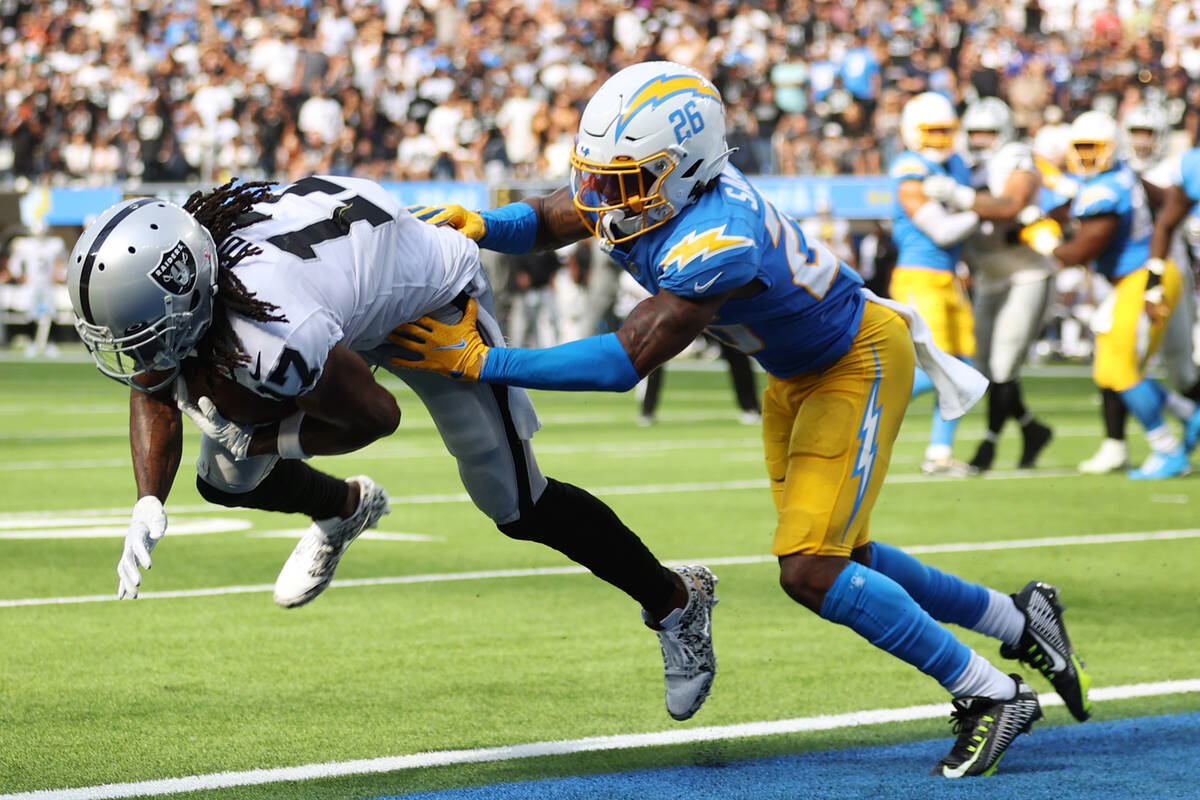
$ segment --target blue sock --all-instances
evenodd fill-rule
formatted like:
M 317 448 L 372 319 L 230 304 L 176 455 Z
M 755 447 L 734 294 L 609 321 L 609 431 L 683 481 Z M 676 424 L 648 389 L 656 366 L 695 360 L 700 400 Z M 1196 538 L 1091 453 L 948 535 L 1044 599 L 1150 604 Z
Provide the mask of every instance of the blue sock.
M 1119 393 L 1128 410 L 1139 420 L 1145 430 L 1149 431 L 1161 427 L 1164 423 L 1162 412 L 1166 397 L 1165 392 L 1153 379 L 1144 378 L 1140 383 Z
M 959 418 L 952 420 L 945 420 L 942 416 L 935 403 L 935 408 L 933 412 L 933 417 L 930 440 L 930 444 L 937 445 L 944 445 L 949 446 L 953 444 L 955 433 L 959 423 Z
M 914 379 L 910 399 L 930 391 L 934 388 L 932 381 L 926 372 L 919 368 L 915 368 Z
M 876 646 L 907 662 L 948 688 L 968 666 L 972 651 L 932 618 L 898 583 L 886 575 L 851 561 L 841 573 L 827 593 L 820 612 L 823 618 L 847 626 Z
M 985 587 L 972 583 L 923 563 L 911 555 L 895 547 L 871 541 L 871 569 L 882 573 L 896 582 L 926 611 L 936 620 L 974 629 L 988 607 L 989 593 Z

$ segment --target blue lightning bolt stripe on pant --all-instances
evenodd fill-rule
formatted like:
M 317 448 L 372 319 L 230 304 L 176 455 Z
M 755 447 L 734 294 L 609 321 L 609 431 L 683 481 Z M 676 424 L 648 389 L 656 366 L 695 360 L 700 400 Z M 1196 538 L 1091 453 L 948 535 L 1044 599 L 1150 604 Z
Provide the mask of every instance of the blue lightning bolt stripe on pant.
M 858 332 L 848 353 L 824 371 L 802 373 L 787 379 L 770 376 L 763 404 L 763 428 L 765 459 L 779 518 L 772 552 L 778 556 L 796 553 L 848 556 L 853 548 L 868 541 L 869 516 L 886 474 L 895 440 L 909 400 L 914 371 L 913 348 L 906 325 L 896 313 L 875 303 L 867 303 Z

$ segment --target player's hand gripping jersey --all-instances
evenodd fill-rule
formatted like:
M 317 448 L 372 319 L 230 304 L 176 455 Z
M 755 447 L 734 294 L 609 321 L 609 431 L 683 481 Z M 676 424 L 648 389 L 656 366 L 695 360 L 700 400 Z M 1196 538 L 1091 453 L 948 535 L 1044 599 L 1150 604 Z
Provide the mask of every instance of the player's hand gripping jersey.
M 845 354 L 857 332 L 864 305 L 861 278 L 820 243 L 807 241 L 796 221 L 780 213 L 756 191 L 736 168 L 726 165 L 715 187 L 665 224 L 634 239 L 630 249 L 613 248 L 612 255 L 652 295 L 663 289 L 683 297 L 699 298 L 757 282 L 762 290 L 745 299 L 727 299 L 709 330 L 721 340 L 756 358 L 767 371 L 780 378 L 827 366 Z
M 916 226 L 897 200 L 893 200 L 893 238 L 899 250 L 896 266 L 907 267 L 917 267 L 954 273 L 963 246 L 957 245 L 947 248 L 940 247 L 925 233 Z M 971 181 L 969 168 L 958 154 L 953 154 L 943 163 L 939 163 L 909 149 L 894 159 L 889 168 L 894 195 L 898 195 L 900 183 L 909 180 L 920 180 L 933 175 L 948 175 L 960 184 L 970 186 Z
M 1072 216 L 1080 219 L 1105 214 L 1115 214 L 1119 220 L 1118 227 L 1107 247 L 1095 260 L 1096 270 L 1113 282 L 1138 270 L 1149 257 L 1150 240 L 1153 232 L 1153 223 L 1144 189 L 1138 176 L 1125 164 L 1119 162 L 1114 168 L 1087 179 L 1082 185 L 1070 208 Z
M 424 224 L 399 207 L 386 191 L 371 181 L 343 177 L 313 176 L 280 188 L 273 202 L 257 203 L 251 212 L 259 221 L 237 231 L 222 246 L 229 251 L 254 245 L 263 251 L 240 260 L 232 270 L 251 292 L 270 298 L 286 321 L 260 322 L 231 313 L 232 325 L 251 361 L 237 370 L 236 380 L 260 394 L 274 397 L 300 395 L 314 387 L 330 349 L 339 342 L 360 353 L 382 344 L 393 327 L 448 305 L 478 274 L 478 249 L 472 241 L 452 230 Z

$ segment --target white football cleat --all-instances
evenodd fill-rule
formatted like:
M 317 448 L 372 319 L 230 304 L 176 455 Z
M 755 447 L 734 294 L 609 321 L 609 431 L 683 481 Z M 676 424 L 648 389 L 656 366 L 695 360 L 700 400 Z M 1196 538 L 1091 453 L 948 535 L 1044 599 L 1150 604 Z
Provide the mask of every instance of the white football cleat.
M 921 472 L 927 475 L 939 475 L 947 477 L 962 478 L 977 474 L 981 471 L 974 466 L 950 457 L 941 458 L 927 458 L 922 461 Z
M 353 540 L 365 529 L 375 527 L 381 516 L 390 512 L 387 492 L 367 476 L 355 476 L 346 480 L 359 486 L 360 495 L 358 507 L 353 515 L 347 518 L 337 517 L 315 521 L 297 544 L 278 575 L 274 589 L 274 601 L 285 608 L 299 607 L 316 598 L 331 582 L 340 559 Z
M 1087 474 L 1105 474 L 1128 470 L 1131 466 L 1128 457 L 1127 447 L 1125 441 L 1106 438 L 1092 457 L 1082 462 L 1078 466 L 1079 472 Z
M 712 643 L 711 619 L 712 609 L 719 600 L 715 595 L 716 576 L 704 566 L 676 567 L 675 572 L 681 576 L 688 591 L 688 601 L 685 607 L 674 612 L 665 620 L 663 630 L 655 628 L 643 609 L 643 619 L 658 635 L 664 661 L 665 695 L 667 710 L 674 719 L 681 721 L 691 718 L 704 703 L 710 692 L 716 670 L 716 661 Z

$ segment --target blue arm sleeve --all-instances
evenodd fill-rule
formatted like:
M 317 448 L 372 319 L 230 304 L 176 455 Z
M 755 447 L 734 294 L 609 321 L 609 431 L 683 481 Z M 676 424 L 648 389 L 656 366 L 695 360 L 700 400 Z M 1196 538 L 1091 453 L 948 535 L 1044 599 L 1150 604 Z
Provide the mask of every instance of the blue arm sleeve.
M 485 223 L 485 234 L 478 242 L 479 246 L 486 249 L 511 254 L 524 254 L 531 250 L 535 242 L 538 226 L 537 214 L 531 206 L 522 202 L 514 202 L 496 209 L 479 212 Z
M 489 351 L 479 378 L 481 382 L 554 390 L 578 390 L 626 391 L 634 387 L 640 379 L 628 355 L 614 332 L 583 339 L 544 349 L 533 349 L 493 347 Z

